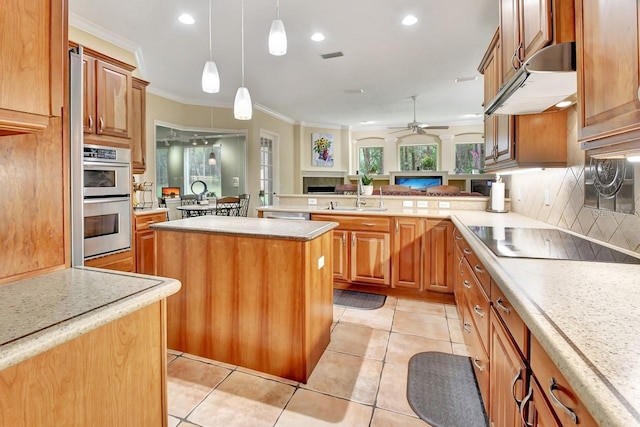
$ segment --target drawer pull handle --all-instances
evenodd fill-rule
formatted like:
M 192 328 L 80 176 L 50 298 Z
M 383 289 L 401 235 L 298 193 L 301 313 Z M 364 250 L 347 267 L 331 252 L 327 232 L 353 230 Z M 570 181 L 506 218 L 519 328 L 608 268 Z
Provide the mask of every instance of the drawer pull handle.
M 523 425 L 529 427 L 529 426 L 533 426 L 533 424 L 527 421 L 525 417 L 527 414 L 526 408 L 529 403 L 531 399 L 533 394 L 533 390 L 531 386 L 530 386 L 527 394 L 522 401 L 519 408 L 520 412 L 521 419 L 523 423 Z
M 481 372 L 485 371 L 484 370 L 484 368 L 478 363 L 480 360 L 479 356 L 475 356 L 473 360 L 473 363 L 477 369 Z
M 555 396 L 554 391 L 560 389 L 553 377 L 551 377 L 550 381 L 550 385 L 548 391 L 552 401 L 555 405 L 567 413 L 571 418 L 574 424 L 578 424 L 578 418 L 575 412 L 566 406 Z
M 471 333 L 471 331 L 470 324 L 468 322 L 464 322 L 463 324 L 463 328 L 467 333 Z
M 474 268 L 475 271 L 480 274 L 484 274 L 485 273 L 485 269 L 484 271 L 479 265 L 476 265 Z
M 99 120 L 99 131 L 102 132 L 104 127 L 104 121 L 102 117 L 100 117 Z
M 475 313 L 481 317 L 482 319 L 484 316 L 484 315 L 480 309 L 481 307 L 479 305 L 475 305 L 473 309 Z
M 88 118 L 88 126 L 89 130 L 92 130 L 93 128 L 93 119 L 91 115 L 89 115 Z
M 399 232 L 399 222 L 397 218 L 395 221 L 395 229 L 397 235 Z
M 472 289 L 470 288 L 472 287 L 468 280 L 464 280 L 463 282 L 463 286 L 468 289 Z
M 464 260 L 464 258 L 460 258 L 458 267 L 459 269 L 460 274 L 462 275 L 464 274 L 462 270 L 462 264 Z
M 468 255 L 472 254 L 472 251 L 467 248 L 464 248 L 463 250 L 464 254 Z
M 343 234 L 342 237 L 342 242 L 343 246 L 346 246 L 346 234 Z
M 462 236 L 456 235 L 455 234 L 455 239 L 458 240 L 462 240 L 463 238 Z M 640 93 L 640 87 L 639 89 L 639 95 Z
M 351 241 L 352 247 L 355 247 L 355 234 L 352 234 L 351 237 Z
M 514 377 L 512 380 L 511 385 L 511 390 L 512 396 L 517 405 L 519 410 L 521 409 L 520 406 L 522 402 L 521 400 L 518 400 L 515 394 L 515 388 L 518 381 L 518 380 L 522 380 L 522 375 L 521 369 Z
M 503 301 L 502 297 L 499 297 L 496 301 L 496 306 L 500 309 L 508 314 L 510 314 L 511 309 L 503 305 Z
M 377 224 L 371 223 L 362 223 L 363 227 L 364 226 L 372 227 L 376 225 Z

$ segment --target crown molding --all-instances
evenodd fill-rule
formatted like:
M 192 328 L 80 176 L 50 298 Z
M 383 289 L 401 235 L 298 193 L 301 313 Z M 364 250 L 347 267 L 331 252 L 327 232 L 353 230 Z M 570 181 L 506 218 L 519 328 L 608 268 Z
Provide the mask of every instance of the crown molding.
M 295 124 L 296 120 L 269 108 L 263 105 L 255 103 L 253 106 L 255 109 L 260 111 L 271 116 L 284 122 L 290 124 Z

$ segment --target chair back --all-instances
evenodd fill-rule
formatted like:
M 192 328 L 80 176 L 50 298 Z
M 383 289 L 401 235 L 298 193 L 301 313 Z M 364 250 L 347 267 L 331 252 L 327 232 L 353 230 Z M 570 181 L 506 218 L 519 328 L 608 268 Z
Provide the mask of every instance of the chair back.
M 340 184 L 342 185 L 337 185 L 334 190 L 336 194 L 351 195 L 356 195 L 357 193 L 358 188 L 357 184 Z
M 223 197 L 216 199 L 216 204 L 215 215 L 228 216 L 237 216 L 240 208 L 240 197 Z
M 411 187 L 407 186 L 399 185 L 382 185 L 381 188 L 381 194 L 384 195 L 411 195 Z
M 198 196 L 190 194 L 189 195 L 185 195 L 181 196 L 181 204 L 182 206 L 189 205 L 193 205 L 197 204 L 198 198 Z
M 238 216 L 247 217 L 248 215 L 248 209 L 249 207 L 250 195 L 245 193 L 239 195 L 239 205 Z
M 427 196 L 456 196 L 460 195 L 460 190 L 457 186 L 442 185 L 437 186 L 429 187 L 427 189 Z

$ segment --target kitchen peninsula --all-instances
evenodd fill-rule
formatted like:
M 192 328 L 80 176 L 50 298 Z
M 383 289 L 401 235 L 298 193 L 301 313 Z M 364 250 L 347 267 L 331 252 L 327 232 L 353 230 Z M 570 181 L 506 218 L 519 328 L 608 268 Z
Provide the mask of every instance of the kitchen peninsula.
M 332 248 L 333 229 L 338 225 L 332 222 L 300 221 L 236 217 L 202 216 L 151 225 L 156 232 L 157 274 L 179 280 L 183 283 L 182 290 L 167 300 L 167 332 L 169 348 L 299 381 L 306 382 L 330 340 L 330 329 L 333 317 Z

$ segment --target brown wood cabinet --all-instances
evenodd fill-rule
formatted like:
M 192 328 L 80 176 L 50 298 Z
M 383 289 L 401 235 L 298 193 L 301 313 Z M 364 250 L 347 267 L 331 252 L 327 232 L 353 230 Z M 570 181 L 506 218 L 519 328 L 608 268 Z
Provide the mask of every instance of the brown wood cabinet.
M 417 218 L 401 217 L 396 217 L 394 220 L 392 259 L 392 288 L 407 288 L 411 289 L 422 290 L 421 271 L 421 267 L 423 260 L 422 251 L 423 221 Z
M 350 240 L 348 231 L 334 229 L 333 240 L 333 254 L 334 258 L 333 269 L 333 276 L 335 280 L 348 281 L 349 279 L 349 244 Z
M 135 272 L 135 268 L 134 249 L 125 251 L 84 261 L 84 265 L 90 267 L 102 268 L 127 272 Z
M 0 9 L 0 22 L 5 24 L 0 26 L 0 63 L 2 68 L 0 82 L 0 136 L 38 132 L 47 127 L 51 116 L 61 117 L 64 100 L 65 63 L 67 30 L 66 1 L 22 0 L 5 0 Z
M 159 301 L 62 344 L 18 364 L 0 371 L 0 409 L 2 425 L 13 426 L 94 425 L 113 426 L 135 425 L 142 426 L 167 426 L 166 379 L 165 309 L 164 301 Z
M 428 219 L 424 221 L 425 231 L 423 255 L 423 267 L 424 289 L 427 290 L 440 292 L 453 293 L 453 261 L 454 257 L 453 244 L 453 225 L 450 220 L 434 220 Z
M 594 154 L 619 155 L 626 152 L 640 152 L 640 31 L 638 24 L 640 5 L 637 1 L 623 1 L 610 3 L 599 0 L 576 0 L 578 79 L 578 137 L 582 148 L 590 150 Z
M 135 271 L 138 273 L 156 275 L 156 252 L 155 245 L 156 243 L 155 232 L 149 228 L 150 224 L 167 221 L 167 212 L 161 212 L 159 213 L 153 213 L 142 215 L 134 215 L 134 220 L 135 260 Z
M 132 114 L 133 118 L 131 132 L 131 147 L 132 173 L 137 174 L 143 174 L 146 170 L 146 87 L 149 83 L 143 80 L 134 77 L 132 80 Z
M 540 386 L 534 377 L 530 377 L 530 385 L 529 392 L 525 398 L 524 402 L 521 407 L 521 416 L 525 421 L 529 427 L 562 427 L 562 425 L 557 419 L 553 410 L 550 405 L 546 400 L 543 392 Z

